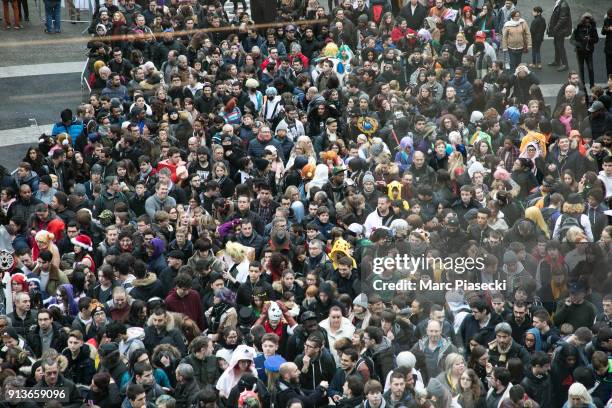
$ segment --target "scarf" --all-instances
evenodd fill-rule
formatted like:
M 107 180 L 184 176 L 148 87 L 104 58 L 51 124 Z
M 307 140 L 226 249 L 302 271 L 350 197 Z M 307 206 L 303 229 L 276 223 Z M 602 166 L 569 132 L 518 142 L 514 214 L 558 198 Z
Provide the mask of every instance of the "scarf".
M 572 119 L 572 116 L 567 117 L 565 116 L 560 116 L 559 119 L 560 122 L 564 125 L 566 132 L 566 133 L 569 137 L 569 135 L 572 129 L 571 123 Z
M 269 320 L 266 320 L 264 327 L 266 333 L 272 333 L 276 334 L 279 338 L 282 338 L 283 330 L 284 325 L 283 324 L 282 320 L 278 322 L 276 328 L 272 327 Z
M 503 349 L 499 343 L 497 344 L 497 348 L 500 355 L 498 361 L 501 362 L 505 363 L 507 360 L 507 354 L 510 350 L 513 344 L 511 341 L 507 348 Z
M 551 281 L 551 287 L 552 295 L 554 300 L 558 299 L 565 293 L 566 289 L 566 282 L 564 281 L 560 284 L 558 284 L 553 281 Z

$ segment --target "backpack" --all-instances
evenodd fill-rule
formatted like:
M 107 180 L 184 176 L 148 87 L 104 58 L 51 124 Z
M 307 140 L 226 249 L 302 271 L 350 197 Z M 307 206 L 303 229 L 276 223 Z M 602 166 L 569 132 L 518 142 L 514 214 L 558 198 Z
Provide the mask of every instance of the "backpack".
M 374 361 L 369 357 L 364 355 L 362 355 L 357 362 L 355 366 L 356 367 L 357 367 L 363 362 L 365 362 L 369 370 L 370 374 L 370 379 L 380 381 L 380 376 L 376 373 Z
M 381 4 L 375 4 L 371 6 L 372 18 L 374 22 L 378 25 L 381 21 L 383 12 L 384 12 L 384 6 Z
M 564 240 L 568 230 L 572 227 L 579 227 L 583 232 L 584 229 L 577 218 L 571 215 L 563 214 L 561 216 L 561 220 L 559 230 L 559 237 L 562 242 Z

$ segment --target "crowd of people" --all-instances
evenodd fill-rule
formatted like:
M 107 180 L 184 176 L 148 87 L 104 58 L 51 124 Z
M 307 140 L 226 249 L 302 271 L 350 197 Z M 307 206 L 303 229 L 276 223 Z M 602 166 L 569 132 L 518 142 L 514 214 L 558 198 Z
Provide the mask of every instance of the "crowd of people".
M 28 150 L 15 171 L 0 166 L 0 365 L 1 407 L 222 408 L 387 408 L 610 407 L 612 394 L 612 148 L 612 8 L 602 18 L 586 13 L 573 22 L 569 2 L 558 0 L 527 10 L 509 0 L 382 0 L 304 1 L 235 0 L 231 19 L 219 1 L 106 0 L 95 7 L 88 38 L 89 100 L 61 111 L 59 121 Z M 539 82 L 552 70 L 569 72 L 552 103 L 544 98 Z M 15 400 L 16 390 L 64 389 L 61 401 Z M 47 7 L 46 33 L 60 32 L 59 13 Z M 596 86 L 593 66 L 606 60 L 608 84 Z M 4 1 L 4 23 L 10 25 L 8 3 L 15 5 L 15 28 L 20 28 L 18 1 Z M 545 36 L 552 38 L 554 60 L 541 61 Z M 574 49 L 579 71 L 569 71 L 566 38 Z M 605 52 L 594 52 L 601 35 Z M 552 11 L 548 22 L 543 17 L 543 7 Z

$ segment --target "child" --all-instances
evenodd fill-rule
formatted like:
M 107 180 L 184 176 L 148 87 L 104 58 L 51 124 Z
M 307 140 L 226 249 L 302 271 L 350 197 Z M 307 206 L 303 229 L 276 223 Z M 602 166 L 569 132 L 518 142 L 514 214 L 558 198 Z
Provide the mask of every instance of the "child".
M 532 63 L 528 65 L 530 69 L 542 69 L 540 48 L 543 41 L 546 30 L 546 22 L 542 15 L 543 9 L 539 6 L 533 7 L 533 14 L 534 18 L 530 26 L 530 30 L 532 38 Z

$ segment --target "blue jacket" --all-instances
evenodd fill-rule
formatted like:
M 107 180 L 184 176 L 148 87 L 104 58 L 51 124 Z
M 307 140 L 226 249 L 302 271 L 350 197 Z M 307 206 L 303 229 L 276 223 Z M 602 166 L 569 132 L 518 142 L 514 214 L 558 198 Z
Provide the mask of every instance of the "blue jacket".
M 457 96 L 462 103 L 469 107 L 473 100 L 473 88 L 470 82 L 464 76 L 458 84 L 455 78 L 449 84 L 454 87 L 456 91 Z
M 68 133 L 70 136 L 74 147 L 77 138 L 83 133 L 84 127 L 83 123 L 78 120 L 72 119 L 71 123 L 67 125 L 62 122 L 58 122 L 53 126 L 51 136 L 55 137 L 61 133 Z

